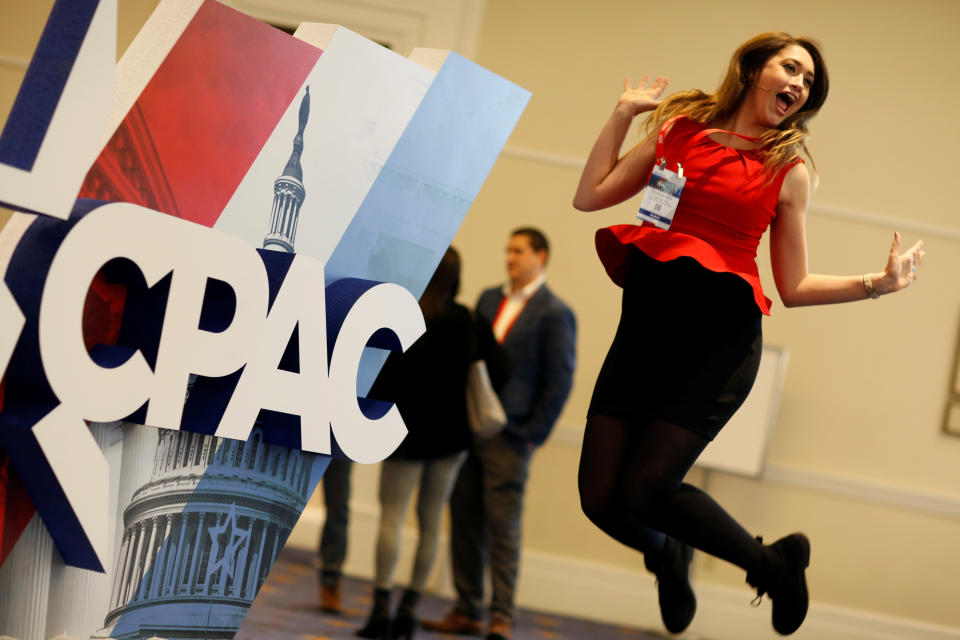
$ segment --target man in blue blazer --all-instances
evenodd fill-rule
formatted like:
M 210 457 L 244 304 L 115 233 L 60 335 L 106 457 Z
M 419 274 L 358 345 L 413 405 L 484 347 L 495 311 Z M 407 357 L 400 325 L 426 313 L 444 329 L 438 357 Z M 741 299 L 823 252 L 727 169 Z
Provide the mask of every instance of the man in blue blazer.
M 482 292 L 477 305 L 477 313 L 489 322 L 510 359 L 514 372 L 499 394 L 509 422 L 499 435 L 473 445 L 462 468 L 451 498 L 452 531 L 451 540 L 454 580 L 458 596 L 456 607 L 441 621 L 422 621 L 426 630 L 477 635 L 482 633 L 485 558 L 489 558 L 492 594 L 488 640 L 511 640 L 513 631 L 514 599 L 520 552 L 523 499 L 531 455 L 550 433 L 570 392 L 575 361 L 575 318 L 570 308 L 547 288 L 544 275 L 549 249 L 545 235 L 535 228 L 519 228 L 512 233 L 507 246 L 508 283 Z

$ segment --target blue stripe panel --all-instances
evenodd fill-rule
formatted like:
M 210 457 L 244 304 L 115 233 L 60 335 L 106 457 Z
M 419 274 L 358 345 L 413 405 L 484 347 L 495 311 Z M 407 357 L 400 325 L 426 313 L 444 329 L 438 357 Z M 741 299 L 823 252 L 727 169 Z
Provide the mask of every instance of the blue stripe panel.
M 0 138 L 0 162 L 28 171 L 32 168 L 64 88 L 100 0 L 58 0 L 53 7 Z
M 463 220 L 528 101 L 530 93 L 454 53 L 450 52 L 431 86 L 325 267 L 327 283 L 346 277 L 401 284 L 419 298 Z M 357 389 L 365 393 L 385 357 L 364 357 Z

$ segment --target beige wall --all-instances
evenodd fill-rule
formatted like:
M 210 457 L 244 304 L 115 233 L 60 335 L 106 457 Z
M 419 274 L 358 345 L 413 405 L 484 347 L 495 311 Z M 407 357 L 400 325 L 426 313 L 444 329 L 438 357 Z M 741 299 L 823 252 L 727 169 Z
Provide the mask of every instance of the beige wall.
M 594 214 L 577 213 L 569 206 L 582 160 L 616 100 L 625 75 L 670 74 L 672 90 L 715 87 L 733 49 L 751 34 L 773 28 L 813 35 L 823 42 L 832 80 L 831 96 L 812 126 L 811 148 L 823 178 L 807 219 L 811 269 L 835 274 L 880 270 L 894 229 L 902 230 L 908 243 L 923 236 L 930 254 L 918 285 L 897 297 L 826 308 L 785 310 L 771 285 L 765 243 L 758 262 L 775 309 L 763 328 L 768 342 L 789 348 L 791 355 L 779 420 L 770 445 L 768 478 L 755 480 L 698 471 L 692 474 L 751 531 L 772 539 L 801 528 L 813 539 L 813 560 L 809 575 L 814 602 L 960 628 L 960 552 L 960 439 L 940 433 L 960 321 L 960 224 L 951 189 L 960 134 L 950 118 L 960 100 L 960 3 L 944 0 L 772 3 L 749 0 L 734 2 L 647 3 L 634 0 L 487 0 L 476 61 L 534 92 L 529 106 L 456 239 L 465 261 L 463 300 L 472 302 L 482 287 L 503 279 L 502 252 L 507 230 L 524 223 L 544 227 L 554 247 L 549 273 L 551 286 L 573 306 L 579 319 L 578 366 L 573 394 L 555 436 L 536 456 L 529 488 L 525 527 L 526 550 L 642 571 L 640 556 L 607 539 L 580 515 L 576 493 L 577 441 L 594 379 L 617 323 L 619 290 L 608 282 L 592 250 L 595 228 L 633 220 L 636 201 Z M 6 114 L 21 71 L 9 60 L 26 59 L 43 19 L 42 10 L 22 1 L 0 28 L 0 114 Z M 700 560 L 696 569 L 700 584 L 743 585 L 743 573 L 718 561 Z M 145 18 L 154 2 L 120 2 L 122 48 Z M 360 469 L 354 501 L 374 503 L 375 469 Z

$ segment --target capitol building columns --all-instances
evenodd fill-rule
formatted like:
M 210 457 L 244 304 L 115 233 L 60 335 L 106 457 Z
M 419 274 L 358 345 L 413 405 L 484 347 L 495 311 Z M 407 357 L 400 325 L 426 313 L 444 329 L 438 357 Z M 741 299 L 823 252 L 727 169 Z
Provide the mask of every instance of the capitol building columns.
M 0 569 L 0 593 L 5 594 L 0 600 L 0 634 L 21 638 L 44 638 L 48 609 L 52 561 L 54 553 L 53 543 L 39 515 L 35 514 L 21 535 L 14 548 Z
M 124 523 L 108 614 L 97 637 L 132 638 L 155 636 L 176 640 L 196 638 L 215 627 L 213 637 L 230 637 L 242 620 L 308 498 L 314 455 L 264 443 L 262 431 L 255 427 L 247 443 L 180 431 L 160 431 L 150 476 L 135 492 L 123 513 Z

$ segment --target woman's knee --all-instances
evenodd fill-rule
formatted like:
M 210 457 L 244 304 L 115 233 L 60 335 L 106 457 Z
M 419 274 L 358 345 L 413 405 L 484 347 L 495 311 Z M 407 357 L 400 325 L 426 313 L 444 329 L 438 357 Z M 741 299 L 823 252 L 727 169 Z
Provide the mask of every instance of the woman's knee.
M 595 524 L 603 529 L 603 523 L 609 519 L 611 513 L 614 509 L 614 501 L 612 492 L 606 491 L 600 491 L 595 487 L 591 486 L 587 483 L 581 482 L 579 489 L 580 502 L 581 510 L 588 519 Z
M 636 516 L 642 517 L 648 515 L 657 513 L 672 497 L 676 493 L 678 486 L 675 482 L 659 477 L 640 474 L 631 479 L 628 490 L 624 492 L 624 508 Z

